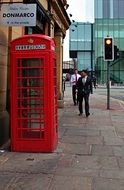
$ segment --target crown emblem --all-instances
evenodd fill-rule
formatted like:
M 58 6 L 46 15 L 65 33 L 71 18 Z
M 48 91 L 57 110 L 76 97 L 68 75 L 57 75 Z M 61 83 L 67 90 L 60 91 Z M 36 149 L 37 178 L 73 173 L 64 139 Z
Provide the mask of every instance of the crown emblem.
M 30 38 L 29 40 L 28 38 L 28 43 L 32 44 L 34 41 L 34 40 Z

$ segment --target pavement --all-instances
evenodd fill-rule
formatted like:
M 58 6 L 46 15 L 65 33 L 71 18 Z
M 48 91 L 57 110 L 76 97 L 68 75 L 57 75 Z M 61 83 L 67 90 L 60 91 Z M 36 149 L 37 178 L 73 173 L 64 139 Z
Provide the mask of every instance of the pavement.
M 2 147 L 0 151 L 0 190 L 64 190 L 124 190 L 124 102 L 111 98 L 110 101 L 110 109 L 107 111 L 106 96 L 98 94 L 99 89 L 94 89 L 94 93 L 90 97 L 90 115 L 87 119 L 85 115 L 79 116 L 78 113 L 78 107 L 73 105 L 71 94 L 71 87 L 67 83 L 64 96 L 64 108 L 59 110 L 59 140 L 57 149 L 52 153 L 22 153 L 12 152 Z

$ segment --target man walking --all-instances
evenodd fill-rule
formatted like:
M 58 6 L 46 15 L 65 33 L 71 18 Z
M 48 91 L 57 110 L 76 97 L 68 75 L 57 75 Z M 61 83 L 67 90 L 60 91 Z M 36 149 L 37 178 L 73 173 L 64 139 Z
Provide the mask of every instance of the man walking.
M 78 70 L 76 69 L 75 68 L 74 73 L 71 77 L 72 90 L 72 94 L 74 105 L 77 105 L 76 90 L 76 88 L 77 82 L 80 76 L 78 73 Z
M 78 79 L 77 84 L 78 95 L 79 107 L 79 113 L 80 111 L 79 115 L 82 115 L 83 111 L 83 107 L 82 102 L 83 104 L 83 98 L 85 102 L 85 113 L 87 118 L 90 115 L 89 110 L 89 96 L 91 92 L 91 95 L 93 91 L 92 90 L 92 81 L 90 77 L 88 76 L 87 71 L 88 70 L 83 70 L 81 73 L 81 77 Z

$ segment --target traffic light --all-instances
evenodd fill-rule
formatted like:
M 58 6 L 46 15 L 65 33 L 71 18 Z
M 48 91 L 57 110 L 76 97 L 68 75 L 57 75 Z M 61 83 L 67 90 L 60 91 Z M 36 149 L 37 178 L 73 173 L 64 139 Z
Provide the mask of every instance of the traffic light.
M 117 60 L 119 57 L 119 48 L 118 47 L 114 45 L 114 60 Z
M 113 38 L 109 37 L 105 37 L 107 38 L 104 38 L 104 60 L 107 61 L 113 61 L 114 59 L 114 47 Z

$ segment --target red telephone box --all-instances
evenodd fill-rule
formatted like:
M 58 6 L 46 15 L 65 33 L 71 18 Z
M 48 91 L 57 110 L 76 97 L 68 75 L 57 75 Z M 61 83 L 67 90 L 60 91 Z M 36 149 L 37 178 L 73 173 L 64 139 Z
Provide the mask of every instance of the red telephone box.
M 58 133 L 57 110 L 58 106 L 57 105 L 57 71 L 55 55 L 55 46 L 54 41 L 49 37 L 44 35 L 36 34 L 31 35 L 26 35 L 17 39 L 13 40 L 11 43 L 10 66 L 11 78 L 11 141 L 11 151 L 28 152 L 50 152 L 54 151 L 57 145 L 58 139 Z

